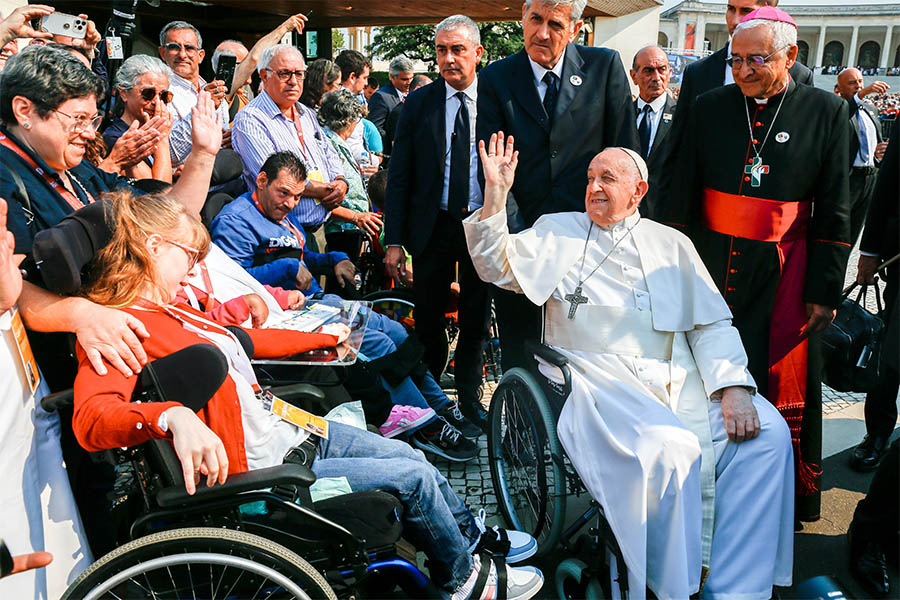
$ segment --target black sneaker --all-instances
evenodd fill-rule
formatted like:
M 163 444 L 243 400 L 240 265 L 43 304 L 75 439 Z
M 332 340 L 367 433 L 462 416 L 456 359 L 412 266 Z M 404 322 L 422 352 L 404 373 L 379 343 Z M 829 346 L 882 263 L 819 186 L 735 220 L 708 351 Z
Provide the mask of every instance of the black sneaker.
M 478 456 L 478 448 L 476 444 L 463 436 L 461 432 L 440 417 L 435 424 L 439 427 L 430 426 L 416 431 L 411 438 L 412 444 L 421 449 L 432 453 L 454 462 L 466 462 Z
M 489 422 L 488 414 L 478 401 L 469 402 L 461 401 L 458 404 L 459 409 L 467 420 L 486 433 L 488 432 Z
M 454 402 L 450 402 L 447 406 L 437 412 L 438 415 L 442 417 L 449 423 L 461 432 L 463 436 L 471 440 L 475 440 L 484 433 L 481 428 L 472 423 L 465 418 L 460 409 L 458 403 Z

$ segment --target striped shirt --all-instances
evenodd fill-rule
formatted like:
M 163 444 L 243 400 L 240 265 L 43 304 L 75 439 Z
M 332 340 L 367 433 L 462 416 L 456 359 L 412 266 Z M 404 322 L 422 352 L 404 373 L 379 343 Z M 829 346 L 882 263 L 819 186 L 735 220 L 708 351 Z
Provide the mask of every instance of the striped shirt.
M 191 111 L 197 102 L 199 92 L 208 83 L 200 76 L 198 88 L 191 82 L 173 73 L 170 79 L 170 90 L 173 96 L 168 108 L 173 118 L 173 125 L 170 134 L 170 151 L 173 167 L 183 163 L 192 150 L 192 134 Z M 223 101 L 217 109 L 218 117 L 223 128 L 227 128 L 229 121 L 228 103 Z
M 303 160 L 308 172 L 319 172 L 323 181 L 330 182 L 339 176 L 343 176 L 343 168 L 340 158 L 327 139 L 312 110 L 298 102 L 294 106 L 299 115 L 305 144 L 305 152 L 300 142 L 294 122 L 283 115 L 280 109 L 264 90 L 236 115 L 232 128 L 232 146 L 242 159 L 243 175 L 249 189 L 254 190 L 256 186 L 256 178 L 265 160 L 273 153 L 284 150 L 291 151 Z M 305 227 L 316 227 L 326 220 L 329 213 L 311 197 L 303 197 L 292 213 L 293 217 Z

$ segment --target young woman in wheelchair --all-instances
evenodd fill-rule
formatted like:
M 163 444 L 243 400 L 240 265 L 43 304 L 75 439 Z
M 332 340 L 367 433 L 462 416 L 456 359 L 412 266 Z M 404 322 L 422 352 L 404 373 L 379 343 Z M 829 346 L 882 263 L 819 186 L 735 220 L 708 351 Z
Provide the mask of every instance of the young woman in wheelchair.
M 226 481 L 228 474 L 277 465 L 299 445 L 316 449 L 310 468 L 320 477 L 345 476 L 354 491 L 379 489 L 396 495 L 405 507 L 405 536 L 429 556 L 431 578 L 456 599 L 497 597 L 498 565 L 504 570 L 508 599 L 533 598 L 544 582 L 541 573 L 530 567 L 511 568 L 493 556 L 505 551 L 507 563 L 525 559 L 536 551 L 536 541 L 524 533 L 485 529 L 483 520 L 475 517 L 423 454 L 406 444 L 338 423 L 330 423 L 329 439 L 319 438 L 267 411 L 254 391 L 256 380 L 248 357 L 233 334 L 191 307 L 170 304 L 210 245 L 208 233 L 176 200 L 160 195 L 145 195 L 138 200 L 125 193 L 113 198 L 114 237 L 98 257 L 94 280 L 83 293 L 98 304 L 120 308 L 142 322 L 150 335 L 142 344 L 151 361 L 197 343 L 215 344 L 228 358 L 229 376 L 203 409 L 196 412 L 176 402 L 131 403 L 138 376 L 127 377 L 113 368 L 104 376 L 97 375 L 79 346 L 79 368 L 75 383 L 74 431 L 81 445 L 91 451 L 136 445 L 151 439 L 170 438 L 183 468 L 186 489 L 193 494 L 202 476 L 208 485 Z M 347 336 L 347 330 L 322 333 L 248 329 L 257 357 L 278 357 L 338 344 Z

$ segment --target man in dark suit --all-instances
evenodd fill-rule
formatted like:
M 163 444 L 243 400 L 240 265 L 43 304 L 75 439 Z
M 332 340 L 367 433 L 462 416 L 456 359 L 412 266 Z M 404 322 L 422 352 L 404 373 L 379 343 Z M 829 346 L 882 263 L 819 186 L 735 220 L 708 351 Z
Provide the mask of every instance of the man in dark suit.
M 409 87 L 414 75 L 412 62 L 404 57 L 399 57 L 392 60 L 389 66 L 389 82 L 380 88 L 368 101 L 368 119 L 375 124 L 381 135 L 386 148 L 390 140 L 386 136 L 386 124 L 388 116 L 394 107 L 404 101 L 409 91 Z
M 389 171 L 386 195 L 385 224 L 386 266 L 396 280 L 405 270 L 403 246 L 412 254 L 413 262 L 416 332 L 426 347 L 425 359 L 435 378 L 439 378 L 444 365 L 445 330 L 444 317 L 451 286 L 458 270 L 460 289 L 458 302 L 459 334 L 455 354 L 455 376 L 460 408 L 467 419 L 485 428 L 487 415 L 478 402 L 478 391 L 482 383 L 482 345 L 487 333 L 490 305 L 490 288 L 477 275 L 468 252 L 461 220 L 482 205 L 482 193 L 478 181 L 478 162 L 475 144 L 477 85 L 475 69 L 483 54 L 478 27 L 470 18 L 454 14 L 436 27 L 435 44 L 441 78 L 409 95 L 400 113 Z
M 630 74 L 633 82 L 638 86 L 639 94 L 634 103 L 641 153 L 649 167 L 649 188 L 640 205 L 640 215 L 653 218 L 655 205 L 659 200 L 659 181 L 666 155 L 669 150 L 668 136 L 677 102 L 666 92 L 671 73 L 667 55 L 657 46 L 648 46 L 638 51 L 634 57 Z
M 838 75 L 836 90 L 848 103 L 850 111 L 850 121 L 852 132 L 850 139 L 850 159 L 851 163 L 850 184 L 851 218 L 851 239 L 855 242 L 862 228 L 874 189 L 877 176 L 877 168 L 883 158 L 887 145 L 884 139 L 881 122 L 876 108 L 863 100 L 864 91 L 862 74 L 857 68 L 846 68 Z
M 390 154 L 395 133 L 400 114 L 404 106 L 403 101 L 395 105 L 390 111 L 384 127 L 386 133 L 384 141 L 384 152 Z M 423 74 L 415 74 L 409 87 L 409 93 L 420 87 L 430 84 L 432 81 L 429 77 Z
M 510 231 L 514 233 L 531 226 L 542 214 L 584 210 L 584 188 L 589 161 L 608 146 L 624 146 L 637 150 L 639 146 L 627 78 L 618 53 L 612 50 L 572 44 L 582 28 L 581 12 L 585 4 L 583 0 L 553 2 L 526 0 L 523 7 L 524 50 L 486 67 L 479 76 L 477 138 L 486 141 L 499 130 L 514 137 L 519 154 L 519 165 L 506 208 Z M 494 288 L 493 292 L 500 330 L 503 369 L 526 365 L 533 359 L 525 352 L 524 341 L 540 338 L 541 310 L 522 296 Z

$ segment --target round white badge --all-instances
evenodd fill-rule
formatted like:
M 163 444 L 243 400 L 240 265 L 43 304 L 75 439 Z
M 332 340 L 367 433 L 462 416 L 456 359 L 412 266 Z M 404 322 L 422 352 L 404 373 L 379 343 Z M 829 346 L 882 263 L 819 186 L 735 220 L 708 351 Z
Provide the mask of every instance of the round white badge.
M 789 133 L 788 133 L 784 131 L 780 132 L 776 135 L 775 140 L 779 143 L 783 143 L 787 142 L 790 138 L 790 137 Z
M 582 84 L 582 80 L 580 76 L 576 75 L 572 75 L 570 78 L 570 83 L 575 86 L 579 86 Z

